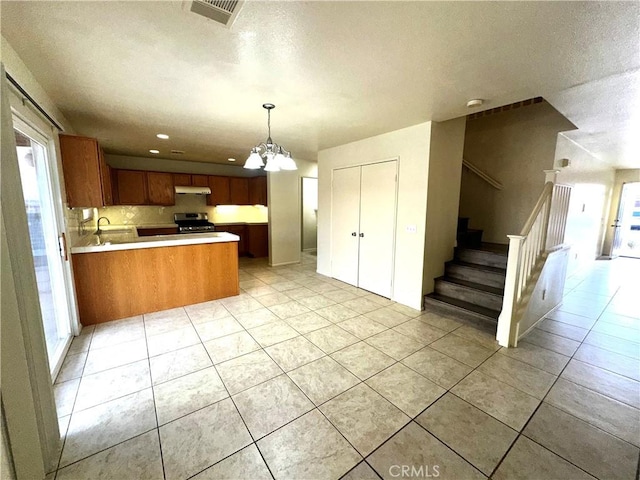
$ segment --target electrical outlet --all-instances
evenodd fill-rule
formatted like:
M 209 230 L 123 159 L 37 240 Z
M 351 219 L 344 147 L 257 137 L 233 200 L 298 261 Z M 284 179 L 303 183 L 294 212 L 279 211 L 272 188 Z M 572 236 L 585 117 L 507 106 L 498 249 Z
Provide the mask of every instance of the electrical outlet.
M 406 227 L 406 231 L 407 233 L 411 233 L 413 234 L 417 233 L 417 226 L 415 225 L 407 225 Z

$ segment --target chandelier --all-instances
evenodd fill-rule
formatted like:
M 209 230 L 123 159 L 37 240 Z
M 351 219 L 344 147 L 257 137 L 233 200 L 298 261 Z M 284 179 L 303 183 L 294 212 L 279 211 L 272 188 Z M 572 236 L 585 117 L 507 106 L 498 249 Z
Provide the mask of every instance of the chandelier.
M 281 146 L 273 142 L 271 138 L 270 125 L 270 111 L 275 108 L 275 104 L 265 103 L 262 107 L 267 110 L 268 116 L 268 137 L 266 141 L 259 144 L 252 148 L 251 152 L 245 163 L 244 168 L 249 169 L 258 169 L 264 166 L 264 170 L 270 172 L 276 172 L 282 170 L 297 170 L 297 167 L 292 157 L 290 152 L 286 150 Z

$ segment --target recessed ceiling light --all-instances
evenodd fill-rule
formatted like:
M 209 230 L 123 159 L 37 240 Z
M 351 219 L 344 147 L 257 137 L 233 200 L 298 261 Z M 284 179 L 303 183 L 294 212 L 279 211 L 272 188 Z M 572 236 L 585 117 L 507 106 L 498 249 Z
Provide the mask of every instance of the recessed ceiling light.
M 480 99 L 471 99 L 473 100 L 469 100 L 466 105 L 469 108 L 478 107 L 484 104 L 484 100 Z
M 169 135 L 160 133 L 156 135 L 158 137 L 156 138 L 167 140 L 165 139 L 169 139 Z
M 237 160 L 234 158 L 228 158 L 228 161 L 230 162 L 234 162 Z
M 160 153 L 159 150 L 153 149 L 149 150 L 149 152 L 153 154 L 158 154 Z

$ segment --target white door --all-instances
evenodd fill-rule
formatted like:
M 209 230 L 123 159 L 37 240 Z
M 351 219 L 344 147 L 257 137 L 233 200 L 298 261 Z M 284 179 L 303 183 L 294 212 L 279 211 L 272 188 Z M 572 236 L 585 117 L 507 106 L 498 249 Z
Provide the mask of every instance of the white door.
M 337 169 L 333 171 L 332 188 L 331 252 L 331 271 L 332 277 L 355 286 L 358 286 L 358 246 L 360 195 L 360 167 L 352 167 L 343 169 Z
M 14 130 L 22 189 L 28 221 L 31 249 L 33 258 L 50 369 L 52 374 L 58 371 L 71 339 L 71 301 L 68 295 L 68 285 L 64 270 L 68 267 L 67 262 L 62 213 L 55 199 L 59 198 L 57 169 L 49 154 L 52 150 L 52 140 L 33 128 L 18 117 L 14 117 Z
M 386 162 L 362 166 L 361 181 L 359 266 L 358 287 L 390 299 L 392 291 L 394 242 L 395 238 L 396 188 L 396 179 L 397 161 Z

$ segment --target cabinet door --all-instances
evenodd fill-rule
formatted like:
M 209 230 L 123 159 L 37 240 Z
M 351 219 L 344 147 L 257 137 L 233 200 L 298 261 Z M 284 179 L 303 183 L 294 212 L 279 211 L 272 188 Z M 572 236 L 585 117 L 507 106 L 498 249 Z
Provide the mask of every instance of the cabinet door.
M 246 229 L 247 233 L 247 251 L 250 256 L 256 258 L 269 257 L 268 230 L 268 225 L 247 225 Z
M 173 174 L 173 179 L 175 187 L 176 186 L 191 186 L 191 175 L 187 174 Z
M 227 205 L 231 204 L 230 191 L 230 186 L 229 177 L 217 176 L 209 176 L 208 178 L 209 186 L 212 192 L 211 194 L 207 196 L 207 205 Z
M 361 178 L 359 260 L 358 286 L 371 292 L 390 298 L 392 290 L 394 247 L 396 224 L 395 218 L 396 208 L 396 161 L 362 166 Z
M 102 207 L 104 203 L 102 191 L 98 140 L 85 137 L 65 135 L 60 135 L 61 160 L 67 199 L 68 207 Z
M 267 179 L 263 176 L 258 177 L 254 177 L 249 180 L 249 204 L 254 205 L 267 205 Z
M 157 205 L 175 205 L 175 193 L 172 174 L 168 173 L 150 172 L 146 172 L 147 180 L 148 204 Z
M 106 206 L 113 205 L 113 193 L 111 181 L 111 169 L 106 163 L 103 150 L 99 147 L 99 162 L 101 178 L 102 188 L 103 204 Z
M 246 230 L 245 225 L 225 225 L 216 229 L 220 231 L 225 231 L 231 233 L 240 237 L 238 244 L 238 255 L 244 255 L 247 253 Z
M 333 170 L 332 189 L 331 246 L 331 276 L 337 279 L 355 286 L 358 286 L 358 257 L 360 209 L 360 166 Z
M 192 186 L 205 187 L 209 186 L 209 180 L 207 175 L 191 175 L 191 184 Z
M 249 178 L 233 177 L 229 177 L 230 185 L 230 196 L 231 204 L 236 205 L 249 205 Z
M 141 171 L 123 170 L 114 170 L 113 178 L 115 182 L 115 191 L 117 198 L 117 203 L 121 205 L 144 205 L 146 201 L 145 186 L 145 172 Z

